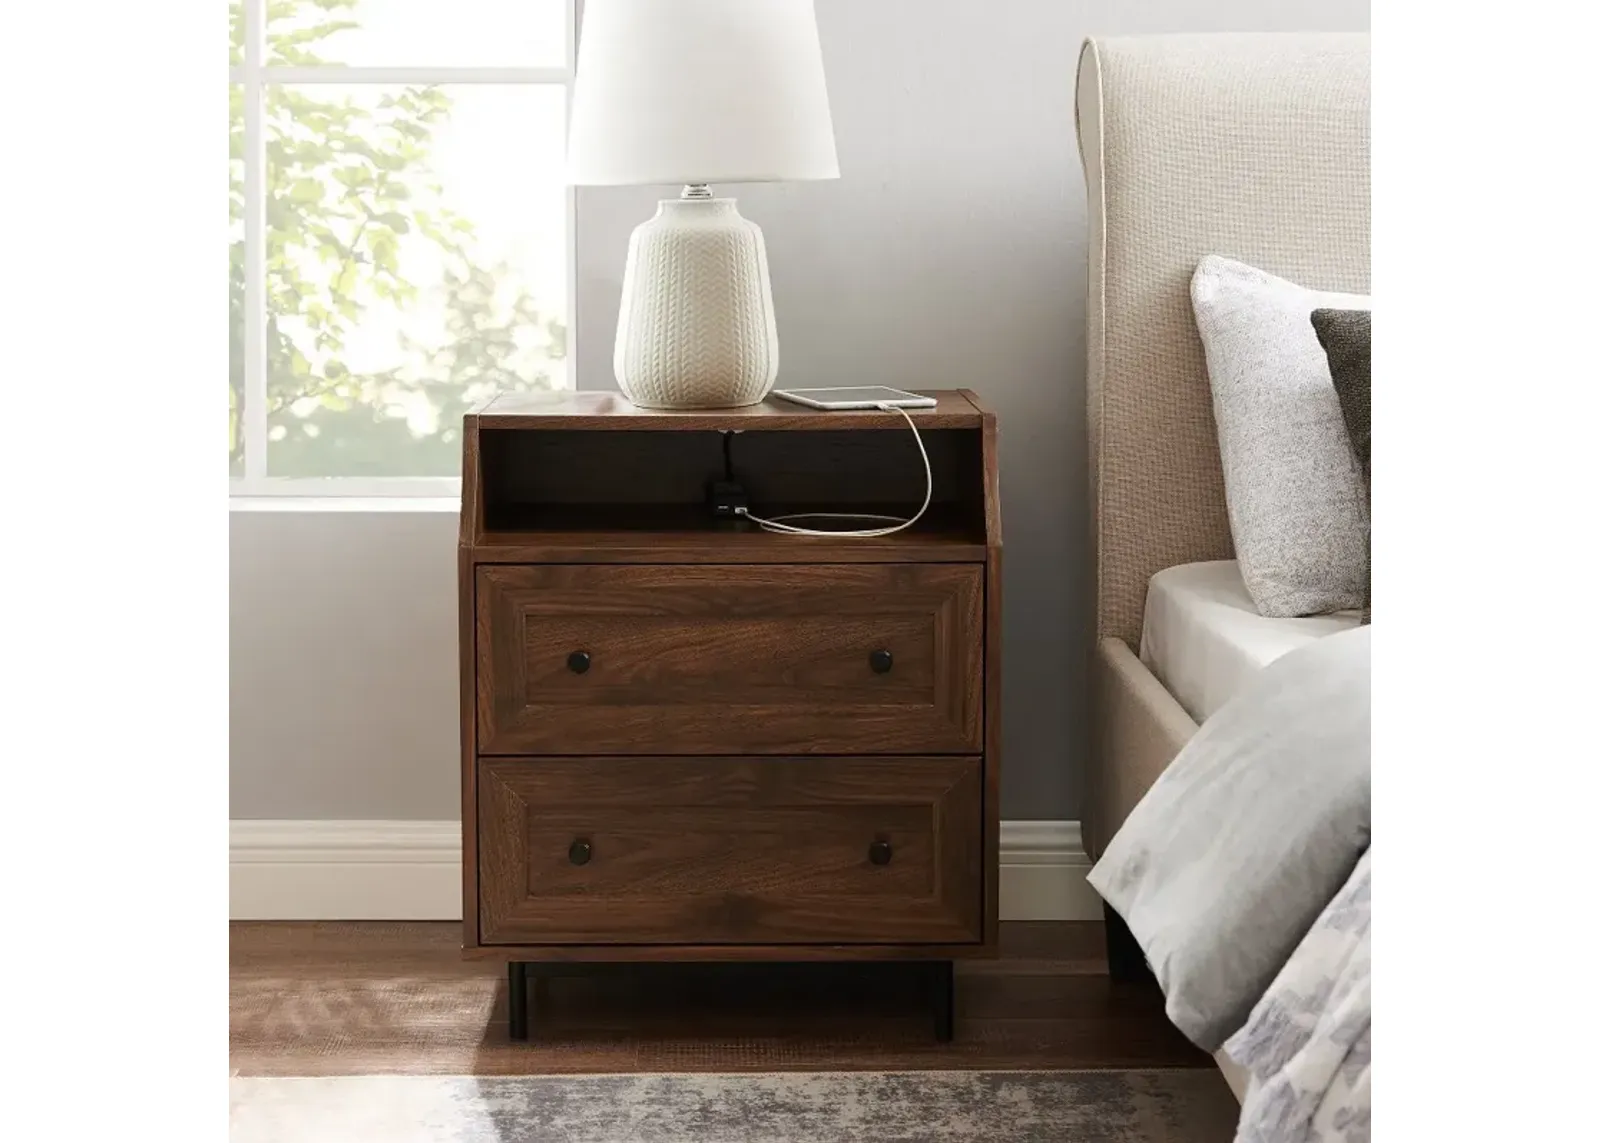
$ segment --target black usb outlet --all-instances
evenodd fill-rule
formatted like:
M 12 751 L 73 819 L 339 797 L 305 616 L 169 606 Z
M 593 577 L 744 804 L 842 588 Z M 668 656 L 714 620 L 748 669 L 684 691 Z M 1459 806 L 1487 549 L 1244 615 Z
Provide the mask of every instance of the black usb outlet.
M 718 479 L 707 482 L 707 502 L 713 516 L 720 518 L 733 518 L 737 516 L 737 509 L 747 509 L 749 505 L 748 498 L 743 486 L 735 480 Z

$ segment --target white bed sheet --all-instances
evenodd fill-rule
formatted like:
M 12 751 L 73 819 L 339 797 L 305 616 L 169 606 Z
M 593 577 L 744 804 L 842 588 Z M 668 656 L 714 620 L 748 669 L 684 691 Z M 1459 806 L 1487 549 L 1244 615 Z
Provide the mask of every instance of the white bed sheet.
M 1152 575 L 1148 589 L 1140 651 L 1141 660 L 1197 722 L 1204 722 L 1261 669 L 1285 653 L 1315 640 L 1360 625 L 1359 612 L 1351 611 L 1301 618 L 1266 618 L 1257 612 L 1246 589 L 1236 560 L 1185 564 Z

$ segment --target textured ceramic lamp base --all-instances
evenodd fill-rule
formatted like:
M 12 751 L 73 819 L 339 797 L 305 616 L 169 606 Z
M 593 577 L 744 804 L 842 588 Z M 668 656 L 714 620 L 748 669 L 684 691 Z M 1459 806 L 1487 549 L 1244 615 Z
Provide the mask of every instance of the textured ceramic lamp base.
M 661 202 L 656 216 L 637 228 L 632 235 L 624 278 L 614 361 L 616 377 L 623 392 L 636 406 L 673 409 L 738 407 L 760 402 L 772 388 L 778 371 L 778 342 L 765 247 L 759 227 L 740 216 L 733 199 L 687 198 Z

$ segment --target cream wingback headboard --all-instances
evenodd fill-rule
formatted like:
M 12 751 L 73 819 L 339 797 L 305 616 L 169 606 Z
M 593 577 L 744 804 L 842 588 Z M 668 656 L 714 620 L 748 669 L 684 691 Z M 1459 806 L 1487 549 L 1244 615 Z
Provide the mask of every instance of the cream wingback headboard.
M 1082 49 L 1077 80 L 1077 129 L 1087 184 L 1090 227 L 1087 384 L 1097 638 L 1118 637 L 1137 650 L 1148 578 L 1166 566 L 1233 555 L 1203 353 L 1187 290 L 1196 262 L 1207 253 L 1227 255 L 1311 288 L 1369 293 L 1370 215 L 1369 36 L 1337 34 L 1236 34 L 1090 39 Z

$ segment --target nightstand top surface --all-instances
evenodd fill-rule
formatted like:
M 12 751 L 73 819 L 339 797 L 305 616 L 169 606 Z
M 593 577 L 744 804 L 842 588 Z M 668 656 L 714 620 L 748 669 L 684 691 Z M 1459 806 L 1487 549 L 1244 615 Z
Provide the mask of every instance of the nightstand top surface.
M 732 409 L 682 410 L 645 409 L 634 405 L 619 393 L 604 391 L 561 391 L 499 394 L 467 416 L 484 429 L 646 430 L 679 429 L 694 431 L 750 430 L 841 430 L 903 427 L 905 423 L 898 413 L 875 410 L 830 411 L 813 409 L 771 397 L 755 405 Z M 907 410 L 918 425 L 930 428 L 980 428 L 985 413 L 974 394 L 967 390 L 907 390 L 938 399 L 937 408 Z

